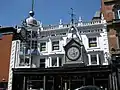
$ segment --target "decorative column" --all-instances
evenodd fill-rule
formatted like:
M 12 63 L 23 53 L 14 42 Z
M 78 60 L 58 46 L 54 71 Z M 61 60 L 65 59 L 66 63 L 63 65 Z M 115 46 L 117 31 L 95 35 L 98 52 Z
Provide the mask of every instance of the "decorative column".
M 49 67 L 52 67 L 52 59 L 53 58 L 49 57 Z
M 99 59 L 99 54 L 97 54 L 97 65 L 99 65 L 100 64 Z
M 24 75 L 23 84 L 23 90 L 26 90 L 26 77 Z
M 59 67 L 59 57 L 57 57 L 57 67 Z
M 110 90 L 112 90 L 112 74 L 109 74 L 109 86 Z
M 88 55 L 89 65 L 91 65 L 91 57 L 89 53 Z

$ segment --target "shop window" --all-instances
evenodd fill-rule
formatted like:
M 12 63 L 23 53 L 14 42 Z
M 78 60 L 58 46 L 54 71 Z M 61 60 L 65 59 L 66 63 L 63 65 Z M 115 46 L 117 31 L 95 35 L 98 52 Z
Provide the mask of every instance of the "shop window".
M 89 43 L 89 47 L 97 47 L 97 38 L 95 37 L 91 38 L 88 38 Z
M 52 50 L 59 50 L 59 41 L 53 41 L 52 44 Z
M 46 43 L 44 42 L 45 43 L 40 43 L 40 51 L 46 51 Z
M 91 64 L 97 64 L 97 55 L 91 55 Z
M 45 68 L 45 58 L 41 58 L 43 59 L 40 59 L 40 68 Z

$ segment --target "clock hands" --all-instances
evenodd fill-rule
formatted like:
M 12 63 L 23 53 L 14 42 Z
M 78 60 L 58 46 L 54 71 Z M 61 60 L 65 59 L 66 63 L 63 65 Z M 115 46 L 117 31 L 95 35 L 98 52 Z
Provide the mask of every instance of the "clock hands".
M 71 50 L 72 51 L 68 53 L 73 57 L 77 56 L 78 53 L 74 48 Z
M 80 56 L 80 51 L 78 47 L 76 46 L 72 46 L 68 49 L 67 53 L 67 57 L 71 60 L 77 60 Z

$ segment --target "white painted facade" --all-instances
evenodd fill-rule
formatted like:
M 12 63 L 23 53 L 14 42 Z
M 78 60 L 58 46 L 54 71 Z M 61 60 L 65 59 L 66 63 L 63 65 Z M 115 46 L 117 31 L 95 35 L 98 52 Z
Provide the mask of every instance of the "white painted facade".
M 43 68 L 58 67 L 63 66 L 63 65 L 65 62 L 65 54 L 64 47 L 69 39 L 72 37 L 72 35 L 71 31 L 69 31 L 71 24 L 64 24 L 60 23 L 60 25 L 42 26 L 43 25 L 30 27 L 32 26 L 25 27 L 28 32 L 30 32 L 30 34 L 34 34 L 35 32 L 35 35 L 29 37 L 30 42 L 29 44 L 27 43 L 22 42 L 19 40 L 13 41 L 12 45 L 13 47 L 14 42 L 18 42 L 19 41 L 20 48 L 16 48 L 17 50 L 17 52 L 14 51 L 12 46 L 12 48 L 11 52 L 10 68 L 10 72 L 8 73 L 12 73 L 12 69 L 11 68 Z M 81 38 L 87 52 L 88 58 L 88 65 L 108 65 L 108 58 L 109 50 L 108 43 L 107 32 L 106 21 L 103 19 L 100 20 L 87 22 L 79 22 L 73 25 L 77 28 L 77 30 L 76 34 L 77 34 L 79 38 Z M 12 85 L 12 79 L 11 81 L 12 75 L 9 75 L 9 77 L 8 90 L 11 90 L 10 86 Z M 36 53 L 33 54 L 33 51 L 36 50 Z M 17 54 L 13 55 L 15 54 L 12 54 L 13 52 Z M 77 37 L 75 36 L 73 36 L 75 38 Z M 17 57 L 19 58 L 14 58 Z M 12 65 L 13 63 L 13 66 L 11 66 Z M 35 42 L 32 42 L 33 41 Z
M 19 56 L 20 58 L 16 60 L 15 67 L 18 68 L 30 67 L 30 57 L 31 57 L 32 63 L 34 66 L 35 67 L 39 68 L 40 60 L 44 58 L 45 60 L 45 68 L 51 67 L 59 67 L 59 58 L 61 61 L 61 65 L 65 64 L 64 63 L 64 56 L 65 54 L 64 47 L 69 39 L 70 37 L 71 39 L 72 35 L 71 31 L 69 31 L 69 30 L 71 26 L 70 24 L 63 24 L 56 26 L 51 26 L 33 27 L 26 27 L 26 30 L 31 32 L 33 34 L 35 33 L 36 36 L 29 37 L 29 40 L 33 40 L 35 42 L 31 42 L 31 50 L 30 47 L 30 42 L 27 47 L 26 44 L 27 43 L 21 42 L 20 47 L 21 47 L 20 50 Z M 108 63 L 108 59 L 107 61 L 106 55 L 109 54 L 108 40 L 107 35 L 107 31 L 106 24 L 105 20 L 98 20 L 100 21 L 83 22 L 79 22 L 74 25 L 77 29 L 78 30 L 77 34 L 80 34 L 77 36 L 81 38 L 87 52 L 89 59 L 89 65 L 107 65 Z M 52 64 L 52 58 L 56 58 L 57 64 L 54 66 Z M 35 50 L 38 52 L 33 55 L 33 54 L 30 56 L 30 52 L 33 53 L 34 51 Z M 22 57 L 23 61 L 28 58 L 29 60 L 28 60 L 24 62 L 20 61 Z M 95 63 L 92 63 L 91 59 L 92 57 L 94 62 Z M 78 38 L 74 35 L 73 37 L 76 38 Z M 94 61 L 95 58 L 98 59 Z M 22 63 L 24 65 L 19 65 Z M 26 62 L 26 66 L 25 64 Z M 93 57 L 92 56 L 93 54 Z M 95 55 L 97 56 L 94 56 Z

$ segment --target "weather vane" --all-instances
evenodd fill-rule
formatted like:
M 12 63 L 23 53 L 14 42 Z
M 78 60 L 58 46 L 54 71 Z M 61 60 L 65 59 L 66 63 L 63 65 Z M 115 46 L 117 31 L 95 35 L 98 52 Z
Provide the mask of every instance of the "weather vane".
M 74 23 L 74 15 L 73 8 L 71 8 L 71 12 L 72 10 L 71 15 L 71 20 L 73 26 Z

